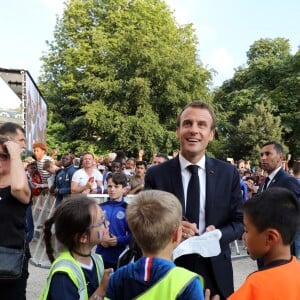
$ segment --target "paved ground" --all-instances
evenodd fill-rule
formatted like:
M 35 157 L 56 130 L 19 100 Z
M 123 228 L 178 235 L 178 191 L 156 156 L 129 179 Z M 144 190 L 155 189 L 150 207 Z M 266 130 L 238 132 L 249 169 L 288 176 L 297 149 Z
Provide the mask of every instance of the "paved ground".
M 29 269 L 30 274 L 28 282 L 27 293 L 27 300 L 37 300 L 42 287 L 45 281 L 47 275 L 48 269 L 37 267 L 30 264 Z M 256 270 L 256 262 L 251 260 L 249 257 L 243 257 L 245 258 L 233 259 L 234 276 L 235 288 L 236 290 L 243 282 L 247 276 L 249 274 Z

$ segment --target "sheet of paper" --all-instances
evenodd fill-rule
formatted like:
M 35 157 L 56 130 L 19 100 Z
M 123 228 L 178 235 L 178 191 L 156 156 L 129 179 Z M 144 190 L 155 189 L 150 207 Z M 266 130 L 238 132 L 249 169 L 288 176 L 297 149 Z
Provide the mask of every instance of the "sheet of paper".
M 221 251 L 219 242 L 221 235 L 219 230 L 215 230 L 206 232 L 199 236 L 194 236 L 189 238 L 182 242 L 174 249 L 173 254 L 173 260 L 183 255 L 190 254 L 199 254 L 203 257 L 210 257 L 217 256 Z

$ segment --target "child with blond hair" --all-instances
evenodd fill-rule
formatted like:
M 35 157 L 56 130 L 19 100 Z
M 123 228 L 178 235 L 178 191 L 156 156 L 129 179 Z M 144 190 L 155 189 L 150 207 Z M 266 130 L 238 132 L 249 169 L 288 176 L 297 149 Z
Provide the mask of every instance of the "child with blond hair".
M 172 255 L 173 249 L 182 241 L 182 210 L 180 202 L 174 195 L 167 192 L 155 190 L 141 191 L 129 204 L 127 210 L 127 219 L 128 225 L 136 241 L 141 248 L 143 253 L 143 257 L 136 261 L 120 268 L 111 276 L 105 299 L 118 300 L 141 299 L 166 299 L 189 300 L 203 300 L 204 298 L 202 278 L 197 274 L 180 267 L 176 267 L 172 260 Z

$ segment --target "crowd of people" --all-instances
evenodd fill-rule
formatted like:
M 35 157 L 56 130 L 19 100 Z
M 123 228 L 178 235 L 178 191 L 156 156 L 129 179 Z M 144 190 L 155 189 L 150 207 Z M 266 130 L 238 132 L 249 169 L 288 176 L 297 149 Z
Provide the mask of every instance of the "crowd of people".
M 161 153 L 154 154 L 151 163 L 144 161 L 144 151 L 140 150 L 135 158 L 126 156 L 122 150 L 97 159 L 90 151 L 77 156 L 70 153 L 62 153 L 60 160 L 58 151 L 51 151 L 52 155 L 47 155 L 47 146 L 40 141 L 33 144 L 34 158 L 28 157 L 21 161 L 21 153 L 26 147 L 24 130 L 17 125 L 5 124 L 0 129 L 0 172 L 0 200 L 6 197 L 13 200 L 18 211 L 14 219 L 9 220 L 9 231 L 3 233 L 0 246 L 22 248 L 22 236 L 28 253 L 31 239 L 27 236 L 33 226 L 30 219 L 31 203 L 35 204 L 37 197 L 43 194 L 53 195 L 55 202 L 54 214 L 50 215 L 44 226 L 46 251 L 52 264 L 47 280 L 39 299 L 125 299 L 157 299 L 159 294 L 164 299 L 259 299 L 261 295 L 273 300 L 278 290 L 287 299 L 296 299 L 300 292 L 300 276 L 286 276 L 283 280 L 277 271 L 278 267 L 285 274 L 289 272 L 300 274 L 300 266 L 295 256 L 300 260 L 300 214 L 299 210 L 300 190 L 300 162 L 295 162 L 291 173 L 286 171 L 283 149 L 279 143 L 271 141 L 263 145 L 260 152 L 260 168 L 251 168 L 250 162 L 242 159 L 235 163 L 232 159 L 225 161 L 207 156 L 206 148 L 214 138 L 216 126 L 216 117 L 210 105 L 197 100 L 184 107 L 178 116 L 176 133 L 181 148 L 171 157 Z M 238 291 L 234 291 L 230 243 L 243 237 L 250 256 L 258 262 L 258 275 L 251 275 Z M 190 238 L 215 229 L 220 237 L 220 254 L 212 257 L 204 257 L 198 254 L 186 254 L 172 261 L 172 252 L 177 245 Z M 134 243 L 142 253 L 136 262 L 119 268 L 118 261 L 123 252 Z M 29 253 L 24 261 L 22 275 L 13 281 L 19 284 L 17 299 L 26 299 L 26 287 Z M 53 253 L 52 232 L 64 248 L 56 258 Z M 0 276 L 0 291 L 7 295 L 15 290 Z M 90 194 L 108 194 L 108 200 L 98 205 L 91 198 Z M 9 208 L 5 201 L 0 201 L 0 213 L 4 216 Z M 125 200 L 126 195 L 136 195 L 129 205 Z M 50 229 L 54 223 L 55 231 Z M 8 295 L 2 299 L 10 299 Z M 10 231 L 17 235 L 11 236 Z

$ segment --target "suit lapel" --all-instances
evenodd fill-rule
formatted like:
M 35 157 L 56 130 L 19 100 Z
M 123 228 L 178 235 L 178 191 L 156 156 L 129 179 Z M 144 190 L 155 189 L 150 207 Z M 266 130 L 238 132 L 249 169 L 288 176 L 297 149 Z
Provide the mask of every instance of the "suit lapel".
M 182 182 L 181 169 L 179 160 L 179 156 L 176 156 L 174 159 L 170 160 L 170 162 L 171 172 L 169 176 L 171 177 L 172 185 L 174 189 L 174 192 L 175 196 L 179 199 L 182 206 L 183 212 L 183 216 L 185 213 L 185 204 L 183 187 Z
M 277 186 L 277 182 L 280 178 L 283 174 L 284 176 L 284 170 L 281 168 L 276 174 L 272 180 L 271 181 L 268 187 L 268 188 L 273 186 Z
M 281 168 L 274 177 L 269 184 L 268 187 L 269 188 L 273 186 L 277 186 L 277 182 L 282 175 L 284 174 L 284 170 Z M 264 179 L 262 183 L 261 183 L 257 192 L 257 193 L 261 193 L 264 186 L 265 182 L 266 179 Z
M 206 221 L 210 220 L 209 219 L 209 213 L 213 211 L 215 197 L 216 187 L 216 168 L 214 163 L 213 160 L 208 157 L 206 157 L 206 194 L 205 211 Z
M 268 177 L 265 177 L 261 184 L 259 186 L 257 193 L 261 193 L 265 185 L 266 181 L 266 178 Z M 271 181 L 269 185 L 270 185 L 272 181 Z

